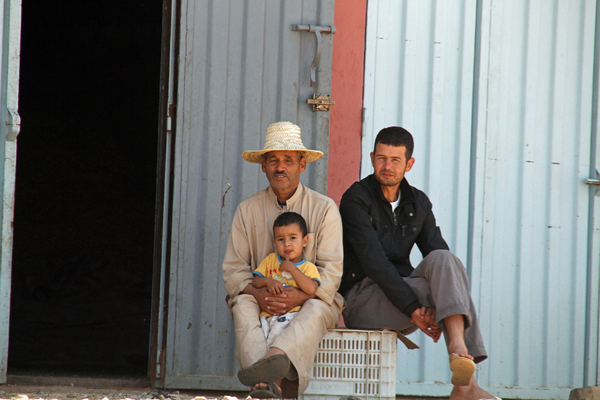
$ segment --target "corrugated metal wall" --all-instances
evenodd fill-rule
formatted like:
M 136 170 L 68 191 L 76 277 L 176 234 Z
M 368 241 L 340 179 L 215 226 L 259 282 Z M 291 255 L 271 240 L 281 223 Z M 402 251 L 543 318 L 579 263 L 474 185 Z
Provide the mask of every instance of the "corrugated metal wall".
M 593 0 L 519 1 L 373 1 L 369 1 L 365 90 L 365 136 L 362 159 L 366 161 L 376 132 L 384 126 L 400 123 L 415 134 L 417 164 L 407 176 L 410 182 L 430 194 L 438 222 L 452 249 L 466 262 L 490 359 L 479 366 L 478 382 L 499 396 L 530 398 L 566 398 L 573 387 L 598 384 L 598 221 L 600 217 L 594 189 L 584 183 L 597 166 L 593 148 L 598 147 L 595 103 L 597 108 L 596 33 L 596 4 Z M 418 334 L 414 336 L 424 348 L 415 352 L 399 351 L 397 391 L 402 394 L 441 395 L 448 393 L 449 372 L 440 366 L 446 356 L 443 344 L 434 346 Z M 371 173 L 368 164 L 363 164 L 362 176 Z
M 598 331 L 585 333 L 590 324 L 597 325 L 598 288 L 597 283 L 598 265 L 588 265 L 590 249 L 590 187 L 584 184 L 590 172 L 592 138 L 598 135 L 591 129 L 594 82 L 594 43 L 596 26 L 596 3 L 591 1 L 516 2 L 493 2 L 482 11 L 482 19 L 489 21 L 485 42 L 490 43 L 482 58 L 478 116 L 475 209 L 473 247 L 473 264 L 482 266 L 473 276 L 474 293 L 478 293 L 483 325 L 489 333 L 488 347 L 494 358 L 483 374 L 490 384 L 499 388 L 517 387 L 522 396 L 542 398 L 549 396 L 567 398 L 569 389 L 597 382 L 586 378 L 597 375 L 588 362 L 597 363 L 598 354 L 589 352 L 587 345 L 598 341 Z M 588 316 L 587 306 L 593 304 L 597 312 Z M 587 285 L 595 280 L 594 288 Z
M 238 202 L 269 185 L 258 165 L 244 162 L 240 156 L 243 150 L 261 149 L 268 124 L 280 120 L 288 120 L 301 125 L 305 146 L 328 151 L 329 112 L 314 112 L 305 102 L 314 93 L 330 93 L 332 35 L 323 34 L 323 51 L 317 72 L 316 88 L 309 87 L 309 69 L 317 50 L 315 33 L 291 31 L 292 24 L 333 25 L 333 1 L 305 0 L 226 1 L 216 0 L 182 0 L 181 5 L 181 23 L 176 137 L 172 242 L 170 263 L 167 352 L 165 387 L 245 390 L 236 378 L 235 345 L 232 320 L 226 304 L 221 267 L 233 214 Z M 317 162 L 311 163 L 301 181 L 322 193 L 326 192 L 327 160 L 326 156 Z

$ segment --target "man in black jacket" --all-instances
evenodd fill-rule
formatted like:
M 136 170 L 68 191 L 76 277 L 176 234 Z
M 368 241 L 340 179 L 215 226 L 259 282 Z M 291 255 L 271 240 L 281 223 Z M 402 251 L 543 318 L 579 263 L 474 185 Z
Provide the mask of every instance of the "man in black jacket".
M 469 292 L 467 275 L 460 260 L 451 253 L 436 224 L 431 202 L 423 192 L 409 185 L 404 176 L 414 165 L 412 134 L 400 127 L 391 127 L 380 130 L 371 157 L 374 173 L 349 188 L 343 196 L 340 205 L 344 234 L 344 272 L 340 289 L 347 302 L 343 315 L 347 328 L 372 329 L 391 328 L 407 334 L 419 329 L 437 342 L 443 332 L 450 357 L 453 388 L 450 399 L 481 399 L 494 397 L 478 386 L 473 376 L 475 364 L 487 358 L 478 323 L 475 309 Z M 415 243 L 423 254 L 423 261 L 414 269 L 408 257 Z

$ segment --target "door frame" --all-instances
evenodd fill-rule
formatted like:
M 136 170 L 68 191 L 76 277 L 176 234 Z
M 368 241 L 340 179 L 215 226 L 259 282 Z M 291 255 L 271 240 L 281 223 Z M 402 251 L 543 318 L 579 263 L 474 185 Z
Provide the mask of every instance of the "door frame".
M 158 145 L 154 245 L 152 292 L 152 308 L 149 357 L 148 362 L 148 373 L 152 387 L 164 387 L 165 355 L 167 335 L 167 319 L 169 287 L 168 280 L 170 273 L 170 254 L 172 215 L 172 182 L 174 170 L 172 161 L 174 154 L 175 123 L 177 90 L 175 83 L 177 79 L 178 71 L 177 65 L 180 10 L 180 0 L 163 0 L 161 56 Z
M 20 129 L 20 118 L 18 114 L 18 100 L 19 78 L 21 15 L 21 0 L 3 0 L 3 14 L 0 23 L 2 27 L 2 64 L 0 81 L 1 85 L 0 112 L 0 136 L 4 139 L 0 150 L 3 154 L 4 162 L 2 170 L 2 234 L 0 252 L 0 384 L 6 383 L 8 352 L 10 312 L 11 280 L 15 184 L 17 139 Z

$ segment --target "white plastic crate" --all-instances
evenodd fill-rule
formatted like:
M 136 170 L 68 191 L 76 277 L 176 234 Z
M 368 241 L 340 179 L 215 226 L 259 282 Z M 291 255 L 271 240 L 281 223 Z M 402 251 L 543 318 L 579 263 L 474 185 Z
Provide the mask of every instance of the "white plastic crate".
M 363 400 L 372 399 L 395 399 L 396 380 L 397 332 L 387 331 L 374 331 L 335 329 L 328 332 L 321 341 L 315 360 L 309 385 L 303 394 L 299 396 L 299 400 L 338 400 L 343 396 L 353 396 Z

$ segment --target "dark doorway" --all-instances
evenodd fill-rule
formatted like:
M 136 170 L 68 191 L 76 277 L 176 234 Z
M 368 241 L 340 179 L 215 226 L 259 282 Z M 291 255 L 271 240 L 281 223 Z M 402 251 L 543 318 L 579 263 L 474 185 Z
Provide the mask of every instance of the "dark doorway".
M 151 311 L 158 126 L 162 0 L 69 0 L 58 2 L 42 0 L 23 0 L 19 107 L 22 123 L 18 144 L 8 374 L 69 374 L 91 376 L 147 376 Z

